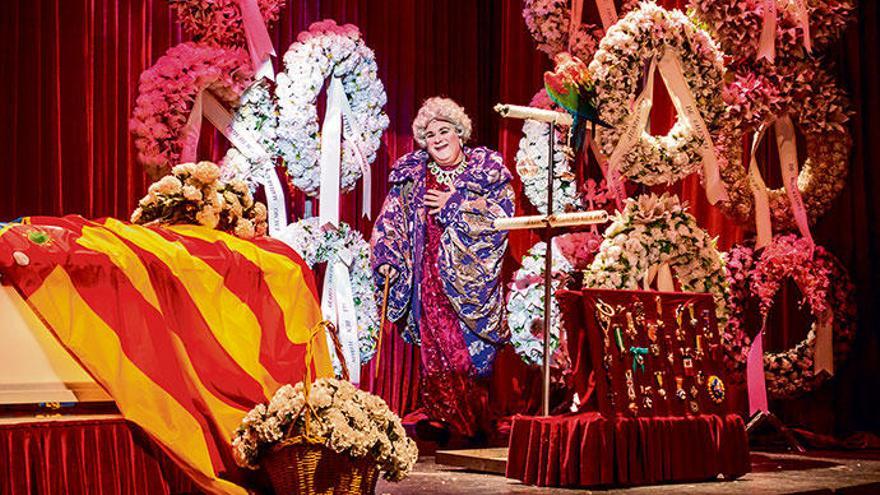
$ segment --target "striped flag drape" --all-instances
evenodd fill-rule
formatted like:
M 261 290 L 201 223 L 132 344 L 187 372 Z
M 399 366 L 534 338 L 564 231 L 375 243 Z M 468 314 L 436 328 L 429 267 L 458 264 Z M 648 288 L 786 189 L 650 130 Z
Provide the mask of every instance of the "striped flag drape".
M 269 238 L 249 241 L 199 226 L 142 227 L 111 219 L 90 221 L 77 216 L 31 217 L 0 230 L 0 271 L 3 283 L 12 283 L 65 347 L 112 396 L 124 416 L 150 433 L 205 491 L 213 493 L 247 493 L 239 484 L 242 473 L 232 461 L 230 439 L 244 414 L 257 403 L 266 402 L 281 384 L 299 382 L 304 374 L 304 358 L 313 327 L 320 321 L 320 309 L 313 274 L 296 253 L 284 244 Z M 332 370 L 323 333 L 314 335 L 315 357 L 313 376 L 331 376 Z

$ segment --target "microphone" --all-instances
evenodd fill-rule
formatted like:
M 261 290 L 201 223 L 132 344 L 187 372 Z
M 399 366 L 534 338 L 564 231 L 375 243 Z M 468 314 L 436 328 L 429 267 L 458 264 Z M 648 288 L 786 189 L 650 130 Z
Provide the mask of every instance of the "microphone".
M 523 106 L 499 103 L 493 109 L 503 117 L 508 118 L 525 119 L 546 122 L 566 126 L 571 126 L 573 121 L 571 115 L 555 111 Z

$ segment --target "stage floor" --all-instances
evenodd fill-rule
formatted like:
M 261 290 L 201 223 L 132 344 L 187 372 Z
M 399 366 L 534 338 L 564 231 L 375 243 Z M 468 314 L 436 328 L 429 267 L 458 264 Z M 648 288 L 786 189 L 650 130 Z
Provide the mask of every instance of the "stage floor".
M 752 452 L 753 472 L 735 481 L 676 484 L 619 489 L 606 489 L 589 491 L 531 487 L 498 475 L 478 473 L 464 469 L 435 464 L 433 457 L 421 458 L 410 478 L 397 484 L 380 481 L 375 493 L 397 495 L 422 494 L 460 494 L 464 493 L 494 495 L 532 493 L 536 494 L 579 493 L 668 495 L 675 494 L 828 494 L 835 493 L 858 494 L 880 494 L 880 453 L 840 452 L 811 453 L 806 456 L 774 453 Z M 856 459 L 852 456 L 868 457 L 873 460 Z

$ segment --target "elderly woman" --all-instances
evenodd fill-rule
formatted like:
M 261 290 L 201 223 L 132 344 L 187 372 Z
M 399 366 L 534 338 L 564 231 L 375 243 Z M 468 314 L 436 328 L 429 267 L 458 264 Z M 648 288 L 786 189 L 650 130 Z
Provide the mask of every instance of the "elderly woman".
M 493 219 L 512 215 L 514 210 L 511 176 L 498 153 L 488 149 L 463 147 L 471 135 L 471 121 L 462 107 L 450 99 L 436 97 L 425 100 L 412 125 L 415 140 L 422 149 L 402 156 L 395 164 L 389 176 L 391 187 L 372 233 L 373 265 L 380 288 L 389 279 L 391 283 L 387 306 L 389 319 L 400 324 L 404 340 L 421 346 L 422 403 L 431 418 L 445 423 L 460 434 L 474 436 L 486 399 L 485 388 L 476 386 L 474 379 L 488 375 L 497 348 L 506 341 L 508 335 L 502 320 L 501 265 L 507 246 L 506 233 L 492 230 Z

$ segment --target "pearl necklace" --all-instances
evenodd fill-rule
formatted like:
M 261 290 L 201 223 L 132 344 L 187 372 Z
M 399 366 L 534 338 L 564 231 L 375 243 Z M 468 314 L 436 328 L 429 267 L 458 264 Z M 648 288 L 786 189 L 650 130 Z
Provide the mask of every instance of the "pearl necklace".
M 454 181 L 467 165 L 467 161 L 464 157 L 461 162 L 453 169 L 445 170 L 443 169 L 432 160 L 428 161 L 428 168 L 439 184 L 445 185 L 451 187 Z

